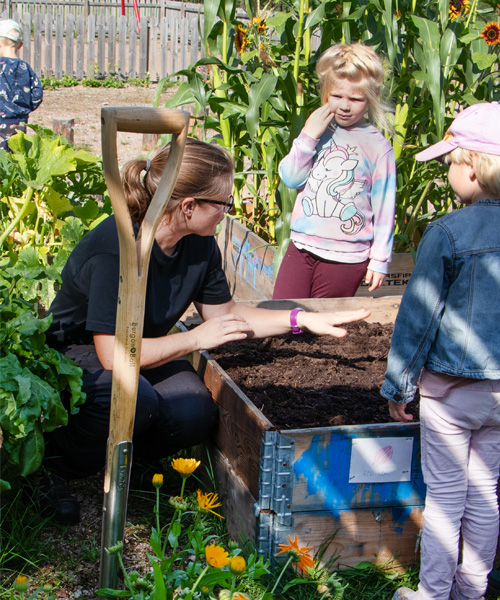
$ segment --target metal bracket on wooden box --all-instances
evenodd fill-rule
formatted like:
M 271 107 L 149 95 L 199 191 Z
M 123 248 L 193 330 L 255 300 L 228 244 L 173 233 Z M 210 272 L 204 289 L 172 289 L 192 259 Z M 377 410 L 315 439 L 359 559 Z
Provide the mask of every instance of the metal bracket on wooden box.
M 256 539 L 257 550 L 260 555 L 269 556 L 275 553 L 277 544 L 285 541 L 286 535 L 293 535 L 293 526 L 291 506 L 293 487 L 294 440 L 281 435 L 274 431 L 265 431 L 262 436 L 261 447 L 259 482 L 259 500 L 254 507 L 254 514 L 257 518 Z

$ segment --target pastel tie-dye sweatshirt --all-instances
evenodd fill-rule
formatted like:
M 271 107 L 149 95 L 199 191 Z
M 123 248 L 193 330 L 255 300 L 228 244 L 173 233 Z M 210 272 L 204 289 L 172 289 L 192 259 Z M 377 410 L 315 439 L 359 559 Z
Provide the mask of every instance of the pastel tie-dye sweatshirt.
M 368 269 L 382 273 L 387 273 L 392 252 L 394 229 L 396 178 L 395 158 L 392 146 L 379 130 L 368 122 L 348 128 L 332 126 L 317 140 L 302 132 L 294 141 L 291 151 L 280 163 L 279 174 L 287 187 L 300 190 L 296 200 L 291 219 L 291 238 L 296 246 L 324 259 L 346 263 L 359 263 L 369 258 Z

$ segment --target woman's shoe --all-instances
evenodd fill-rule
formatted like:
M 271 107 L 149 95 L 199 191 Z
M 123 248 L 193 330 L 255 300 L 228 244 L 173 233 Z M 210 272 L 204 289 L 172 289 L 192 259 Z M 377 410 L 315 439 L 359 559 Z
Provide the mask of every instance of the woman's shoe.
M 37 474 L 36 480 L 35 499 L 41 515 L 51 517 L 57 522 L 63 525 L 79 524 L 80 520 L 80 509 L 79 502 L 69 494 L 68 482 L 64 479 L 44 469 Z

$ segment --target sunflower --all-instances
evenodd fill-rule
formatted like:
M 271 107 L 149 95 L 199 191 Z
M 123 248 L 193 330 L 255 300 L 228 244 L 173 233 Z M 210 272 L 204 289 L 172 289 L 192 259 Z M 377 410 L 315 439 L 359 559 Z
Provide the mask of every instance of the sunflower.
M 500 43 L 500 25 L 494 21 L 490 23 L 486 24 L 481 34 L 485 42 L 489 45 L 495 45 Z
M 450 0 L 449 5 L 449 16 L 452 21 L 458 18 L 462 13 L 465 14 L 470 11 L 469 4 L 470 6 L 470 0 Z
M 225 518 L 217 513 L 213 509 L 222 505 L 219 501 L 217 493 L 204 493 L 198 489 L 197 492 L 197 500 L 199 509 L 204 512 L 210 512 L 215 515 L 221 518 Z
M 181 458 L 177 458 L 172 460 L 171 464 L 174 470 L 175 470 L 184 478 L 189 477 L 198 467 L 201 463 L 201 461 L 198 461 L 192 458 L 188 459 Z
M 211 544 L 206 546 L 205 552 L 207 563 L 211 566 L 217 568 L 222 568 L 226 566 L 230 561 L 228 553 L 224 549 L 223 547 Z
M 245 49 L 248 44 L 248 39 L 246 35 L 248 30 L 240 24 L 236 25 L 235 38 L 235 45 L 239 54 L 243 53 Z
M 281 544 L 277 545 L 282 549 L 277 554 L 287 553 L 292 558 L 294 563 L 296 563 L 297 568 L 303 572 L 307 572 L 308 569 L 314 567 L 314 560 L 307 552 L 314 547 L 299 547 L 296 534 L 292 542 L 291 536 L 287 537 L 289 544 Z

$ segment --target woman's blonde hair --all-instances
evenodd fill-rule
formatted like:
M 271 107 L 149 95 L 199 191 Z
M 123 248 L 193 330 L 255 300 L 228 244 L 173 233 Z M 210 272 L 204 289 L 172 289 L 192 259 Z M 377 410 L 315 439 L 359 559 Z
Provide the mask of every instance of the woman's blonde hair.
M 330 93 L 339 80 L 345 79 L 358 86 L 360 91 L 365 95 L 368 101 L 368 110 L 370 121 L 379 128 L 392 132 L 393 128 L 388 113 L 392 112 L 391 105 L 382 99 L 386 77 L 386 71 L 382 60 L 373 49 L 360 43 L 348 44 L 339 43 L 331 47 L 322 54 L 317 64 L 316 70 L 319 80 L 322 104 L 326 104 Z
M 231 193 L 234 174 L 234 167 L 232 158 L 222 147 L 203 142 L 188 136 L 177 181 L 165 214 L 168 219 L 177 210 L 182 200 L 188 197 L 217 199 Z M 171 144 L 168 144 L 158 151 L 148 164 L 147 159 L 137 159 L 130 161 L 123 166 L 122 179 L 126 199 L 133 222 L 140 223 L 144 217 L 161 178 L 169 155 Z
M 453 163 L 460 164 L 466 164 L 473 167 L 477 180 L 482 187 L 496 198 L 500 198 L 500 155 L 496 155 L 478 152 L 460 148 L 456 148 L 444 156 L 444 163 L 449 164 Z

